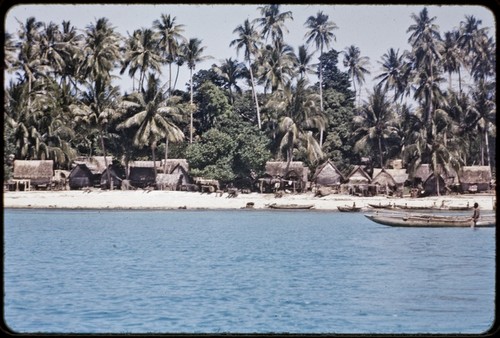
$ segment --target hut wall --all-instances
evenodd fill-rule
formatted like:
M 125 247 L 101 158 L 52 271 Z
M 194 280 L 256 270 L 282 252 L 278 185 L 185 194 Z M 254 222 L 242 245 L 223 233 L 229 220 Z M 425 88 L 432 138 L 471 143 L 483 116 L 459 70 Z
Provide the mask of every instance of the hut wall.
M 118 176 L 115 171 L 111 169 L 110 172 L 110 176 L 111 180 L 113 183 L 113 188 L 118 190 L 121 186 L 122 179 L 118 177 Z M 110 185 L 108 181 L 108 177 L 107 172 L 110 169 L 106 169 L 101 175 L 100 180 L 100 184 L 101 188 L 106 189 L 110 189 Z
M 155 185 L 155 172 L 153 167 L 130 167 L 129 179 L 132 186 L 137 187 L 143 188 L 149 186 Z
M 68 180 L 69 180 L 69 186 L 71 190 L 84 188 L 86 187 L 90 187 L 94 185 L 94 176 L 88 167 L 84 164 L 79 164 L 71 170 Z

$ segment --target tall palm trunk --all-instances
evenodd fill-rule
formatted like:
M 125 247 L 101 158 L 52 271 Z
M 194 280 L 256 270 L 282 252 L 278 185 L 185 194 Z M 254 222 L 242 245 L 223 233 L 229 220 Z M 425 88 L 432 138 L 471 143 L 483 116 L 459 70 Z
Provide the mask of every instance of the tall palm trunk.
M 320 67 L 319 78 L 319 82 L 320 102 L 320 108 L 322 114 L 323 112 L 323 94 L 322 87 L 323 79 L 322 62 L 321 57 L 323 54 L 323 48 L 321 47 L 320 59 L 320 63 L 319 67 Z M 323 142 L 323 130 L 321 127 L 320 134 L 320 138 L 319 143 L 321 149 Z
M 381 137 L 379 137 L 378 140 L 379 155 L 380 167 L 383 168 L 384 168 L 383 162 L 382 147 Z
M 102 150 L 103 152 L 105 165 L 107 177 L 107 181 L 109 182 L 110 186 L 110 190 L 113 190 L 113 183 L 111 179 L 110 171 L 108 166 L 107 155 L 105 146 L 104 142 L 104 138 L 103 134 L 104 132 L 102 127 L 98 129 L 100 130 L 99 134 L 101 145 Z
M 193 138 L 193 81 L 192 68 L 190 68 L 190 144 L 192 144 Z
M 152 142 L 151 146 L 152 154 L 153 163 L 154 171 L 154 175 L 155 181 L 156 183 L 157 172 L 156 163 L 155 146 L 155 142 Z
M 258 128 L 261 129 L 261 124 L 260 111 L 258 101 L 258 99 L 255 87 L 254 81 L 253 70 L 252 72 L 251 61 L 249 57 L 248 59 L 249 67 L 251 79 L 252 89 L 253 94 L 255 102 L 256 108 L 257 120 L 258 124 Z
M 168 155 L 168 135 L 166 135 L 165 138 L 165 158 L 164 169 L 163 167 L 164 174 L 167 174 L 166 170 Z

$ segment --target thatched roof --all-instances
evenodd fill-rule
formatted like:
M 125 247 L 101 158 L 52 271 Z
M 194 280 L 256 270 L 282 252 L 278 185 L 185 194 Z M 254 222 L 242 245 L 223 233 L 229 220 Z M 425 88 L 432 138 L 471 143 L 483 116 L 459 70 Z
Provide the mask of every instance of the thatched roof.
M 106 168 L 106 162 L 104 156 L 95 156 L 93 157 L 78 157 L 74 160 L 74 164 L 84 164 L 86 165 L 88 169 L 90 169 L 93 174 L 101 174 Z M 106 156 L 106 158 L 108 166 L 112 164 L 112 156 Z
M 423 182 L 427 181 L 429 178 L 433 173 L 431 169 L 430 164 L 421 164 L 417 169 L 413 176 L 415 178 L 419 178 Z M 438 167 L 440 175 L 444 180 L 451 181 L 448 183 L 452 183 L 453 179 L 458 176 L 454 169 L 449 168 L 447 172 L 443 168 L 440 164 Z
M 386 180 L 393 181 L 396 185 L 403 185 L 408 178 L 408 174 L 405 169 L 397 169 L 377 168 L 373 168 L 373 177 L 372 184 L 379 184 L 384 185 L 386 182 Z
M 33 181 L 36 180 L 48 180 L 49 184 L 52 179 L 53 175 L 53 160 L 15 160 L 13 166 L 14 166 L 13 177 L 15 179 L 29 179 Z
M 153 168 L 156 166 L 157 170 L 158 169 L 162 168 L 162 161 L 158 160 L 159 161 L 130 161 L 129 163 L 129 167 L 146 168 Z
M 299 161 L 293 161 L 288 164 L 288 162 L 272 161 L 267 161 L 265 168 L 265 173 L 272 177 L 279 177 L 287 179 L 293 177 L 297 177 L 304 181 L 308 181 L 307 177 L 309 173 L 309 168 L 305 166 L 303 162 Z
M 175 186 L 179 183 L 180 175 L 182 174 L 158 174 L 156 178 L 156 182 L 158 185 L 171 186 Z
M 367 172 L 360 166 L 356 166 L 349 174 L 347 179 L 350 184 L 366 184 L 370 183 L 371 179 Z
M 339 184 L 346 179 L 331 160 L 328 161 L 319 166 L 316 170 L 312 180 L 320 185 L 328 186 L 326 185 Z
M 466 183 L 472 184 L 483 183 L 490 183 L 492 179 L 491 168 L 488 166 L 465 166 L 461 168 L 459 176 L 461 182 Z
M 165 163 L 165 159 L 161 159 L 161 167 L 162 169 L 166 163 L 166 169 L 165 173 L 171 174 L 175 169 L 179 166 L 183 168 L 185 172 L 189 172 L 189 165 L 186 159 L 167 159 Z

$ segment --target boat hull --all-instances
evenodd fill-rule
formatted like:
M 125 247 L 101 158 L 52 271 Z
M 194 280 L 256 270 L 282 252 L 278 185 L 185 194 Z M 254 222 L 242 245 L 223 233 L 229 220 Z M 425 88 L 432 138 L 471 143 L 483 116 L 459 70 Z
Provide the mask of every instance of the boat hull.
M 273 209 L 292 210 L 303 210 L 310 209 L 314 207 L 314 205 L 303 205 L 291 204 L 285 205 L 272 204 L 268 205 L 268 207 Z
M 344 212 L 359 212 L 361 209 L 361 207 L 350 207 L 346 206 L 346 207 L 339 206 L 337 207 L 339 211 Z
M 418 215 L 392 216 L 393 215 L 364 215 L 369 219 L 377 223 L 389 226 L 398 227 L 421 227 L 425 228 L 438 227 L 472 227 L 472 222 L 470 217 L 442 216 Z M 483 218 L 476 223 L 475 227 L 495 227 L 497 221 L 493 218 Z

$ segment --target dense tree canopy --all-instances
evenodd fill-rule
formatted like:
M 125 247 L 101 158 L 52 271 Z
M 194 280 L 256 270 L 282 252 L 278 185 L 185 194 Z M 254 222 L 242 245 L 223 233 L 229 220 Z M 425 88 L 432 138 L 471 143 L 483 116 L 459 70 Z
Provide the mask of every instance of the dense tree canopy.
M 334 34 L 343 29 L 322 12 L 310 15 L 305 23 L 304 43 L 296 49 L 287 43 L 287 22 L 293 19 L 293 13 L 280 11 L 280 5 L 260 6 L 255 18 L 233 28 L 234 39 L 226 43 L 242 54 L 237 59 L 227 58 L 214 63 L 209 69 L 197 69 L 197 64 L 208 57 L 201 39 L 183 37 L 185 26 L 167 13 L 151 23 L 143 23 L 127 37 L 120 36 L 107 18 L 99 18 L 85 27 L 75 27 L 65 20 L 61 24 L 38 22 L 34 16 L 19 24 L 18 32 L 6 32 L 4 46 L 6 71 L 16 76 L 5 87 L 4 110 L 4 166 L 7 179 L 12 156 L 16 159 L 53 159 L 57 168 L 68 169 L 75 156 L 110 155 L 124 162 L 135 158 L 156 160 L 158 151 L 188 159 L 193 175 L 217 179 L 227 182 L 262 175 L 266 160 L 303 161 L 312 169 L 330 158 L 342 171 L 347 171 L 363 157 L 369 156 L 374 166 L 387 167 L 393 159 L 403 159 L 405 167 L 412 171 L 421 163 L 429 163 L 434 171 L 456 169 L 464 165 L 490 165 L 494 171 L 496 160 L 496 42 L 479 18 L 466 14 L 453 31 L 441 32 L 432 13 L 425 7 L 408 17 L 408 50 L 398 50 L 389 45 L 379 60 L 369 60 L 357 46 L 337 46 Z M 134 80 L 133 93 L 122 93 L 113 74 L 114 70 Z M 363 84 L 371 76 L 377 84 L 363 101 L 356 99 Z M 188 90 L 174 89 L 179 72 L 191 74 Z

